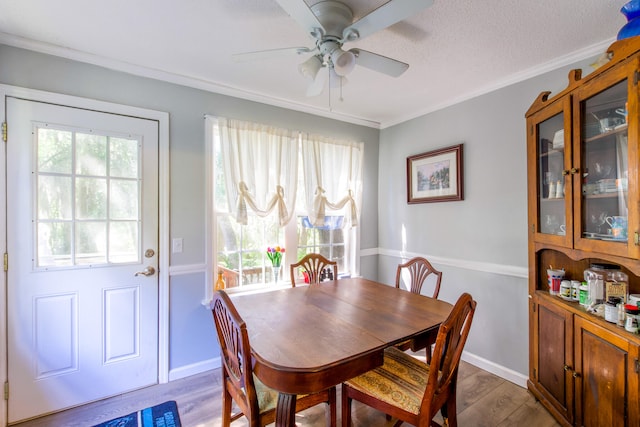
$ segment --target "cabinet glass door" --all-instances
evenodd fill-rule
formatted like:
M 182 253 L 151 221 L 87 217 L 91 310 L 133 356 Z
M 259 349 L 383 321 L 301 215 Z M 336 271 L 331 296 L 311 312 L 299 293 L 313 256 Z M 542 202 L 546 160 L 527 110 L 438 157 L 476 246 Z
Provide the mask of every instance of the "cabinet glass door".
M 561 112 L 539 123 L 537 127 L 537 134 L 538 180 L 538 211 L 539 224 L 538 232 L 542 234 L 561 236 L 566 235 L 565 198 L 565 147 L 564 124 L 564 114 Z
M 581 203 L 581 238 L 604 241 L 626 246 L 628 239 L 628 209 L 629 205 L 628 190 L 628 161 L 627 90 L 627 79 L 618 83 L 580 103 L 581 124 L 580 139 L 580 157 L 582 186 Z

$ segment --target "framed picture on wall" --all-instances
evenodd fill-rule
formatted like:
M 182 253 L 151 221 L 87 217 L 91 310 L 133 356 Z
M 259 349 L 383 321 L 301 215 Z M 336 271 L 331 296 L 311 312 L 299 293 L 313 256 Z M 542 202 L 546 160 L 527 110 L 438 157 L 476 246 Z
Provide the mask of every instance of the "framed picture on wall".
M 463 200 L 463 143 L 453 146 L 407 157 L 407 200 L 409 204 Z

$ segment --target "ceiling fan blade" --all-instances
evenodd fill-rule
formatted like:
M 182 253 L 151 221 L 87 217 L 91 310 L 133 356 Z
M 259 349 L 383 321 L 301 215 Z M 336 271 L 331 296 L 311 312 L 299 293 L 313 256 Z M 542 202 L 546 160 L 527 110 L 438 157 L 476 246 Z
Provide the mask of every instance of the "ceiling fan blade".
M 323 26 L 305 2 L 304 0 L 276 0 L 278 4 L 282 7 L 282 9 L 303 27 L 313 38 L 318 39 L 323 35 L 325 31 Z
M 343 30 L 343 41 L 352 41 L 366 37 L 378 31 L 388 27 L 411 16 L 416 13 L 432 5 L 434 0 L 391 0 L 381 6 Z
M 313 81 L 307 89 L 306 96 L 311 97 L 317 96 L 321 94 L 324 88 L 326 79 L 328 74 L 327 72 L 327 68 L 321 68 Z
M 313 48 L 301 47 L 292 47 L 290 48 L 283 48 L 258 51 L 241 53 L 232 55 L 232 58 L 237 62 L 241 62 L 257 60 L 271 59 L 275 57 L 279 57 L 301 55 L 313 52 L 317 49 Z
M 409 68 L 409 64 L 361 49 L 354 48 L 349 50 L 351 52 L 356 56 L 356 65 L 362 66 L 378 72 L 386 74 L 393 77 L 398 77 L 402 74 Z

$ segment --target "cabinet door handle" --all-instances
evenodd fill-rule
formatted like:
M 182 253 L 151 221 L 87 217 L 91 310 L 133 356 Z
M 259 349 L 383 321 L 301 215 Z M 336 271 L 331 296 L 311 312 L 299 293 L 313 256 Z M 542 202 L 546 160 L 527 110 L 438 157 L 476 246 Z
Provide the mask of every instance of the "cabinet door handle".
M 570 371 L 571 369 L 571 367 L 567 365 L 564 365 L 564 370 L 566 371 Z
M 565 176 L 569 174 L 571 172 L 568 170 L 563 170 L 562 173 L 563 176 Z
M 572 375 L 574 378 L 579 378 L 580 376 L 580 374 L 574 371 Z
M 570 170 L 571 174 L 575 174 L 579 173 L 579 168 L 573 168 Z

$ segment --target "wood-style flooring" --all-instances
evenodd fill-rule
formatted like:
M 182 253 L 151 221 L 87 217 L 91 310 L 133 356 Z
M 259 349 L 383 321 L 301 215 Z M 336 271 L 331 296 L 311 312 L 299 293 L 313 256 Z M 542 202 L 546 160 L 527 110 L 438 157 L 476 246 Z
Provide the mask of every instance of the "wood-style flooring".
M 217 427 L 221 425 L 221 382 L 219 369 L 136 391 L 15 425 L 15 427 L 87 427 L 169 400 L 176 400 L 183 427 Z M 458 381 L 458 426 L 463 427 L 498 427 L 517 426 L 554 427 L 559 425 L 539 402 L 525 389 L 465 362 L 461 362 Z M 394 424 L 394 420 L 387 421 L 385 415 L 354 401 L 353 426 L 372 427 L 389 427 Z M 320 405 L 297 415 L 297 424 L 301 427 L 325 427 L 325 405 Z M 243 418 L 232 423 L 232 427 L 247 427 L 247 420 Z M 340 425 L 340 408 L 338 408 L 338 425 Z

